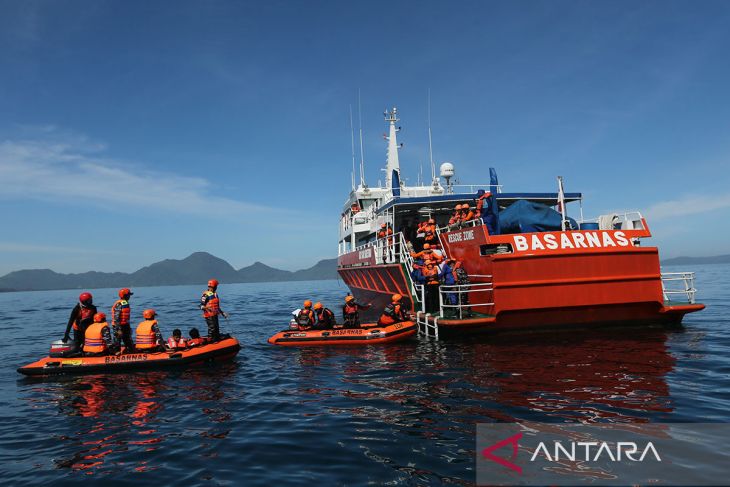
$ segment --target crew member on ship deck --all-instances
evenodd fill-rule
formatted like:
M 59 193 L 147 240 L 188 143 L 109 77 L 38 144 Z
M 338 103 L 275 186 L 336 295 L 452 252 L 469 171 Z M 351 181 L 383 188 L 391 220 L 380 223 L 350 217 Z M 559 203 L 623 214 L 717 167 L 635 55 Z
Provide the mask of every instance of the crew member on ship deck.
M 439 289 L 441 281 L 441 275 L 438 267 L 434 265 L 434 262 L 429 260 L 423 270 L 423 274 L 426 280 L 425 297 L 425 311 L 431 313 L 439 310 Z

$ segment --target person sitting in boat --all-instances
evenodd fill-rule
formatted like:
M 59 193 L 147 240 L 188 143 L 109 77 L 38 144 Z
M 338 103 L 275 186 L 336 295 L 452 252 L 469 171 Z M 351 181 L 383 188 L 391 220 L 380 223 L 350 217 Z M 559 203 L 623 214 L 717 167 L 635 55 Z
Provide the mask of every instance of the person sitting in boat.
M 167 346 L 169 349 L 176 350 L 187 348 L 188 345 L 186 340 L 182 336 L 181 329 L 174 329 L 172 336 L 168 338 L 167 342 Z
M 299 330 L 306 330 L 310 329 L 315 325 L 316 321 L 314 313 L 312 309 L 312 300 L 305 300 L 303 304 L 304 308 L 300 310 L 296 318 L 296 320 Z
M 140 322 L 136 330 L 136 350 L 143 352 L 151 352 L 164 350 L 163 342 L 163 338 L 156 319 L 156 313 L 154 309 L 148 309 L 143 312 L 144 321 Z
M 190 337 L 187 341 L 187 346 L 192 347 L 204 345 L 206 342 L 205 338 L 201 337 L 198 328 L 191 328 L 189 332 Z
M 97 312 L 97 308 L 93 304 L 93 298 L 91 294 L 87 292 L 82 292 L 79 297 L 79 301 L 72 310 L 62 342 L 68 342 L 70 330 L 73 328 L 74 334 L 75 349 L 78 353 L 82 350 L 86 328 L 93 323 L 93 317 Z
M 409 319 L 407 312 L 402 304 L 402 296 L 399 294 L 394 294 L 392 297 L 391 303 L 387 305 L 378 321 L 378 325 L 382 326 L 386 326 L 405 321 Z
M 93 323 L 88 326 L 85 331 L 85 336 L 83 348 L 84 355 L 89 356 L 99 356 L 108 355 L 114 347 L 109 326 L 106 320 L 106 315 L 103 313 L 96 313 L 93 317 Z
M 345 298 L 345 303 L 342 309 L 344 326 L 346 328 L 358 328 L 360 325 L 359 310 L 368 310 L 372 305 L 372 303 L 365 305 L 358 303 L 353 296 L 348 294 Z
M 316 328 L 325 330 L 334 328 L 336 321 L 334 313 L 328 308 L 324 307 L 321 302 L 316 302 L 313 307 L 317 321 Z

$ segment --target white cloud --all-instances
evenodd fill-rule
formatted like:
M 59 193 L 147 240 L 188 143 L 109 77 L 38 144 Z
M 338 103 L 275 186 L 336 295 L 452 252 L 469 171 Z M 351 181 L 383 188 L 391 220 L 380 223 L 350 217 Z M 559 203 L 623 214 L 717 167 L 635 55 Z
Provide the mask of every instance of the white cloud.
M 153 171 L 144 168 L 142 164 L 105 157 L 106 146 L 75 134 L 63 134 L 52 128 L 42 131 L 38 138 L 29 140 L 7 140 L 0 142 L 0 198 L 30 198 L 66 202 L 77 202 L 81 201 L 103 205 L 143 208 L 147 210 L 191 214 L 204 214 L 215 208 L 215 215 L 229 216 L 270 209 L 257 205 L 214 195 L 213 182 L 200 177 L 187 177 L 165 172 Z
M 708 212 L 723 209 L 730 208 L 730 194 L 722 194 L 720 195 L 688 195 L 675 200 L 656 203 L 650 207 L 645 212 L 650 221 L 655 220 L 660 220 Z

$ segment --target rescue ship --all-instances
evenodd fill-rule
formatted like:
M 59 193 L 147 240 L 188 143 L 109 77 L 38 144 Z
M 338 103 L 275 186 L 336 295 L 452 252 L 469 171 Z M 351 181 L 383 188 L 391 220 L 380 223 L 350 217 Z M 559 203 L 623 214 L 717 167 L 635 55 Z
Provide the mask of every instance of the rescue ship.
M 685 314 L 703 309 L 704 305 L 695 302 L 694 272 L 661 273 L 658 247 L 642 245 L 642 240 L 652 236 L 646 220 L 639 211 L 620 211 L 592 218 L 583 218 L 582 193 L 564 193 L 562 179 L 558 177 L 555 192 L 533 193 L 503 191 L 494 168 L 489 169 L 489 183 L 472 185 L 454 184 L 454 164 L 442 163 L 437 177 L 432 163 L 432 184 L 404 185 L 400 174 L 397 108 L 385 112 L 387 151 L 384 186 L 370 187 L 365 183 L 362 159 L 360 163 L 360 184 L 356 186 L 353 169 L 352 189 L 344 206 L 339 223 L 338 274 L 359 302 L 373 302 L 375 310 L 382 310 L 396 292 L 408 298 L 420 333 L 437 336 L 441 333 L 492 330 L 531 329 L 568 326 L 596 326 L 602 324 L 679 324 Z M 439 286 L 438 308 L 425 312 L 426 288 L 414 278 L 413 225 L 425 219 L 433 219 L 437 246 L 443 256 L 460 261 L 468 276 L 468 283 Z M 449 225 L 456 204 L 467 204 L 473 210 L 481 197 L 482 207 L 472 220 Z M 392 234 L 378 239 L 378 233 L 384 223 L 392 229 Z

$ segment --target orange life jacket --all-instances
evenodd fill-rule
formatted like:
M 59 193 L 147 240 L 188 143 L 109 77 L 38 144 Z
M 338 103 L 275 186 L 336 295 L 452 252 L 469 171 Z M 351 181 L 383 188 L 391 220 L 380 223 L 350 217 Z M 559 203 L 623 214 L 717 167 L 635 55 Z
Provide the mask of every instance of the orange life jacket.
M 358 304 L 346 303 L 343 309 L 343 313 L 346 315 L 352 315 L 358 313 Z
M 85 333 L 83 352 L 88 353 L 101 353 L 107 351 L 107 346 L 103 336 L 103 329 L 108 327 L 108 322 L 103 322 L 97 323 L 95 322 L 88 326 Z
M 396 323 L 402 321 L 402 314 L 401 305 L 394 303 L 389 303 L 385 308 L 378 322 L 383 325 L 388 325 Z
M 146 320 L 139 323 L 136 330 L 136 349 L 152 349 L 157 347 L 157 337 L 153 327 L 157 324 L 157 320 Z
M 186 340 L 182 337 L 178 340 L 176 340 L 174 336 L 170 336 L 172 337 L 169 337 L 167 343 L 169 348 L 173 349 L 180 348 L 185 348 L 187 345 Z
M 462 212 L 462 221 L 470 221 L 474 219 L 474 215 L 473 211 L 469 210 L 467 214 L 467 212 Z
M 439 284 L 438 274 L 439 272 L 437 267 L 433 267 L 429 270 L 427 267 L 422 270 L 423 274 L 426 279 L 426 283 L 431 285 L 432 284 Z
M 298 325 L 303 326 L 313 326 L 315 323 L 315 317 L 314 312 L 310 309 L 305 308 L 301 310 L 296 319 Z
M 192 338 L 187 341 L 187 345 L 191 347 L 194 346 L 204 345 L 205 341 L 203 338 Z
M 213 317 L 218 315 L 220 311 L 220 301 L 218 297 L 217 293 L 207 290 L 203 294 L 203 296 L 208 297 L 205 306 L 203 310 L 203 317 L 206 318 Z
M 96 308 L 80 306 L 80 310 L 79 314 L 77 318 L 73 324 L 73 330 L 80 330 L 79 323 L 80 323 L 86 320 L 93 320 L 93 315 L 96 314 Z
M 112 308 L 112 316 L 113 324 L 122 325 L 129 325 L 131 316 L 131 308 L 127 300 L 121 299 L 115 302 Z

